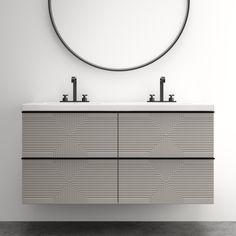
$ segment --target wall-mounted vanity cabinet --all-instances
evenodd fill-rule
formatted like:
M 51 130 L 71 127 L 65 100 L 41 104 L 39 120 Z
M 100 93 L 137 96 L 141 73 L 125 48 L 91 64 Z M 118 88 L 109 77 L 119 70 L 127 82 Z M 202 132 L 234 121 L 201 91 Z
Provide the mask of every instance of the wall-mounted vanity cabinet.
M 57 104 L 27 104 L 23 106 L 23 148 L 22 152 L 23 170 L 23 203 L 28 204 L 82 204 L 99 203 L 106 204 L 127 203 L 131 204 L 148 203 L 154 203 L 163 204 L 167 203 L 178 204 L 190 203 L 207 204 L 213 203 L 213 166 L 214 162 L 213 145 L 213 123 L 214 107 L 205 105 L 174 105 L 170 106 L 141 104 L 137 105 L 95 105 L 91 104 L 82 105 Z

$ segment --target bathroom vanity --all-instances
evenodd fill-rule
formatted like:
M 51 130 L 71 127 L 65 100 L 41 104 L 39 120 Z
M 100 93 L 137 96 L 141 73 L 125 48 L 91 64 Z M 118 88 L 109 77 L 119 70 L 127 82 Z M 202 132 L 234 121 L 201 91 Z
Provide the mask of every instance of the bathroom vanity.
M 23 172 L 23 203 L 28 204 L 141 204 L 145 203 L 162 204 L 213 204 L 213 175 L 214 171 L 213 130 L 214 106 L 210 105 L 176 104 L 157 103 L 153 104 L 143 103 L 73 103 L 69 104 L 57 103 L 30 103 L 23 105 L 22 113 L 23 117 L 23 148 L 22 152 Z

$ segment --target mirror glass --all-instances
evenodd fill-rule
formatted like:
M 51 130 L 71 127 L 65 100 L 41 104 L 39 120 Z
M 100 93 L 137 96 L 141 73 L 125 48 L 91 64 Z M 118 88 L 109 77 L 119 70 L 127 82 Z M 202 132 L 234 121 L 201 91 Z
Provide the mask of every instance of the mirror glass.
M 67 49 L 80 59 L 91 65 L 108 70 L 119 70 L 123 71 L 140 68 L 162 57 L 168 51 L 169 51 L 179 38 L 185 26 L 188 17 L 190 0 L 48 0 L 50 15 L 54 28 L 57 34 Z

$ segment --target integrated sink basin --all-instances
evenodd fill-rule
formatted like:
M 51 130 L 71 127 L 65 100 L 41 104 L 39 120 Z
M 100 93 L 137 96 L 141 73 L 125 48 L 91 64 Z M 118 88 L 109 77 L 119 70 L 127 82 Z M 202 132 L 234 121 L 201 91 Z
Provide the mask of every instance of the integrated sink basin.
M 130 111 L 186 111 L 214 111 L 214 105 L 204 104 L 179 103 L 158 103 L 136 102 L 118 102 L 120 103 L 112 102 L 94 102 L 76 103 L 70 102 L 72 103 L 49 102 L 43 102 L 41 103 L 27 103 L 22 105 L 22 111 L 101 111 Z

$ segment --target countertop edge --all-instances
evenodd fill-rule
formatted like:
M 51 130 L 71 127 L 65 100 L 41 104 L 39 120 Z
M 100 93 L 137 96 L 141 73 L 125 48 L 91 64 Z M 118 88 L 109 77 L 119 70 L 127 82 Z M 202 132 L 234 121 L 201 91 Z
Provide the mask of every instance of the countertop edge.
M 54 104 L 32 103 L 28 103 L 23 105 L 21 110 L 24 114 L 24 112 L 215 112 L 214 105 L 206 104 L 177 104 L 179 103 L 173 104 L 133 104 L 85 104 L 81 105 L 73 104 Z

